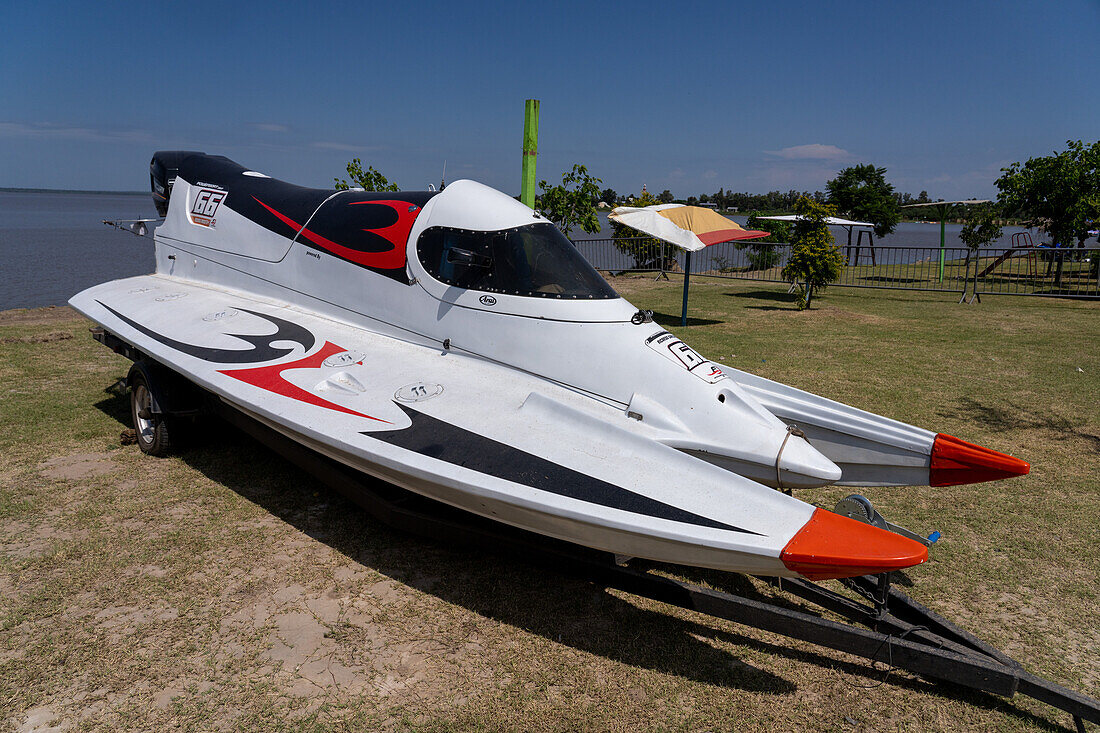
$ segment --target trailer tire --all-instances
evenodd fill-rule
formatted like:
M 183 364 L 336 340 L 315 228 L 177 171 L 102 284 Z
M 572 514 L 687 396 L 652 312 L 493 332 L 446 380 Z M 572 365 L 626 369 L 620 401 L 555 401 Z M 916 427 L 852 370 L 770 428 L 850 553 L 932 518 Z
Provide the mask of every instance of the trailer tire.
M 136 362 L 130 371 L 128 378 L 131 394 L 131 413 L 137 444 L 143 453 L 158 457 L 163 457 L 172 453 L 173 443 L 169 426 L 169 416 L 155 409 L 155 391 L 160 385 L 153 385 L 151 371 L 140 362 Z

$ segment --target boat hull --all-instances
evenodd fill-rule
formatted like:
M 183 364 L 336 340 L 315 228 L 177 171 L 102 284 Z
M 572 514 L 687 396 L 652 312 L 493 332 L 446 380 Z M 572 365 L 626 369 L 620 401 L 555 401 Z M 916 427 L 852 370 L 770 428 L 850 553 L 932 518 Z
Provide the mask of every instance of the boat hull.
M 253 296 L 155 275 L 103 284 L 73 297 L 73 306 L 135 349 L 180 374 L 242 412 L 307 447 L 355 469 L 455 507 L 540 534 L 610 552 L 668 562 L 763 575 L 794 576 L 781 557 L 784 547 L 813 515 L 813 507 L 654 440 L 642 424 L 623 419 L 620 409 L 543 379 L 473 357 L 404 342 Z

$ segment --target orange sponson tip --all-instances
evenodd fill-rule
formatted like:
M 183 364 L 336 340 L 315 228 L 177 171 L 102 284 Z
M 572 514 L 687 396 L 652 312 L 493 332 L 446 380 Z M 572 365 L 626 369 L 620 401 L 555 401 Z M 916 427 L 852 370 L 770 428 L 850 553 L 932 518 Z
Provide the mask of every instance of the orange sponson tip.
M 941 433 L 936 436 L 931 453 L 930 475 L 929 484 L 933 486 L 946 486 L 982 482 L 1029 474 L 1030 464 L 1012 456 L 961 440 L 953 436 Z
M 903 536 L 817 507 L 809 520 L 784 547 L 780 556 L 785 566 L 811 580 L 820 580 L 878 574 L 920 564 L 927 560 L 929 550 L 922 544 Z

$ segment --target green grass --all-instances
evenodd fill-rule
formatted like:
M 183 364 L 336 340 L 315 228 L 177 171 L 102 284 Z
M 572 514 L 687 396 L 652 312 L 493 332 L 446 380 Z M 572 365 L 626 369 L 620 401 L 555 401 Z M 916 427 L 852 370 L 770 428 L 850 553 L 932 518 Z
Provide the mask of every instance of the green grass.
M 0 314 L 0 626 L 0 717 L 17 730 L 33 713 L 73 729 L 410 730 L 1037 730 L 1068 729 L 1069 717 L 1039 703 L 967 693 L 895 672 L 886 680 L 861 660 L 591 585 L 507 558 L 441 546 L 386 529 L 271 453 L 228 430 L 213 430 L 203 445 L 180 457 L 155 461 L 118 442 L 129 414 L 126 397 L 105 391 L 129 365 L 86 336 L 87 323 L 64 311 Z M 611 284 L 711 359 L 1029 459 L 1032 475 L 1006 482 L 954 488 L 865 489 L 886 516 L 915 530 L 944 532 L 928 564 L 910 572 L 913 596 L 1013 654 L 1031 670 L 1093 696 L 1100 694 L 1100 303 L 986 297 L 980 306 L 959 306 L 953 296 L 832 288 L 807 312 L 797 312 L 781 286 L 701 278 L 691 283 L 691 326 L 679 328 L 680 284 L 624 277 Z M 799 495 L 829 507 L 848 490 L 819 488 Z

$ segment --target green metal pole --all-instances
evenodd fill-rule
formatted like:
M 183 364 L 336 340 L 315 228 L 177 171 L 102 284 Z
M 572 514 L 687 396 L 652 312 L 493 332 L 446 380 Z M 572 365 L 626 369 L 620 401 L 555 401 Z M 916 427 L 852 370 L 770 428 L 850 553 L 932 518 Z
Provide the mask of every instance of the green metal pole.
M 685 255 L 684 281 L 683 292 L 682 315 L 681 326 L 686 327 L 687 325 L 688 295 L 691 261 L 691 256 L 692 252 L 688 250 Z
M 536 161 L 538 145 L 539 100 L 529 98 L 525 103 L 525 116 L 523 142 L 521 194 L 520 198 L 521 202 L 529 207 L 534 208 L 535 202 L 536 178 Z

